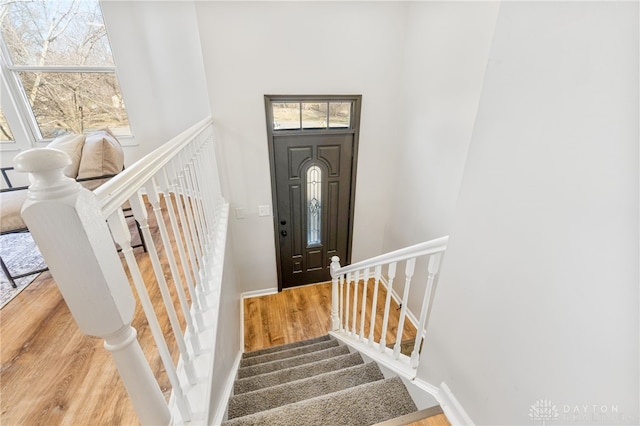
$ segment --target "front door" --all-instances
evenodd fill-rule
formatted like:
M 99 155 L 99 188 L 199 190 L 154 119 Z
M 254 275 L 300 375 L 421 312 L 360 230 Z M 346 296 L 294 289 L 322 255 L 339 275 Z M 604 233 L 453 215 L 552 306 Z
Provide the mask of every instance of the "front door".
M 330 127 L 331 119 L 329 114 L 326 121 L 317 118 L 313 128 L 301 118 L 300 129 L 290 129 L 295 125 L 290 123 L 286 129 L 270 132 L 272 163 L 272 182 L 274 186 L 274 219 L 278 263 L 279 289 L 330 280 L 330 265 L 332 256 L 339 256 L 342 264 L 349 262 L 353 212 L 353 188 L 357 142 L 357 133 L 349 121 L 349 127 Z M 321 108 L 320 115 L 331 110 L 331 101 L 326 101 L 326 108 Z M 305 102 L 299 102 L 301 112 L 300 117 L 304 117 Z M 277 123 L 277 114 L 283 112 L 277 111 L 274 123 Z M 318 100 L 312 102 L 317 109 Z

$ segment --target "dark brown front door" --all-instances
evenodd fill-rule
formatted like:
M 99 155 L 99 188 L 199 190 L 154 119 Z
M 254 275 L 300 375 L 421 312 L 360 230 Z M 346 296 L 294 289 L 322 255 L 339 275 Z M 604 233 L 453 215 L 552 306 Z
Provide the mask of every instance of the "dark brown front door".
M 353 134 L 325 135 L 304 136 L 294 135 L 275 136 L 274 141 L 277 205 L 277 224 L 280 253 L 282 287 L 287 287 L 330 280 L 329 266 L 332 256 L 338 256 L 345 261 L 347 256 L 350 221 L 351 163 L 353 148 Z
M 330 265 L 332 256 L 339 256 L 342 264 L 349 263 L 353 215 L 355 171 L 357 152 L 360 96 L 346 97 L 300 97 L 266 96 L 266 100 L 272 182 L 275 232 L 278 268 L 279 289 L 330 280 Z

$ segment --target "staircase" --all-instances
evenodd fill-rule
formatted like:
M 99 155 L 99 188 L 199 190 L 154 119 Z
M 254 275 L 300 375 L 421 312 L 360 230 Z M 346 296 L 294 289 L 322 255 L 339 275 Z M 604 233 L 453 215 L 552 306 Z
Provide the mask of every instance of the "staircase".
M 234 395 L 230 398 L 228 408 L 228 420 L 222 425 L 371 425 L 417 411 L 417 407 L 399 377 L 386 379 L 375 362 L 365 363 L 359 353 L 350 353 L 348 347 L 339 345 L 337 341 L 325 335 L 319 338 L 251 352 L 243 354 L 237 378 L 234 385 Z

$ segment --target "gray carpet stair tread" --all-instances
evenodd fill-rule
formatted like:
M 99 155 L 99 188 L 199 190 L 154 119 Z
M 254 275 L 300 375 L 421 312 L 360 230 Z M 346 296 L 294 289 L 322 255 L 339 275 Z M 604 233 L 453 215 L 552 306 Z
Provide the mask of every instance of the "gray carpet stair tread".
M 271 353 L 256 356 L 244 359 L 241 360 L 240 368 L 242 368 L 259 364 L 288 358 L 338 346 L 338 342 L 335 340 L 329 340 L 327 341 L 322 341 L 317 343 L 289 349 Z
M 278 371 L 236 380 L 234 384 L 234 394 L 237 395 L 242 393 L 249 392 L 313 376 L 365 363 L 359 353 L 349 353 L 331 358 Z
M 278 425 L 283 426 L 315 426 L 336 425 L 367 426 L 418 410 L 399 377 L 377 381 L 340 391 L 287 405 L 273 409 L 230 420 L 222 424 L 226 426 Z
M 346 346 L 337 346 L 317 351 L 310 353 L 292 357 L 281 360 L 277 360 L 247 367 L 240 368 L 238 371 L 238 378 L 242 379 L 253 376 L 272 372 L 318 361 L 340 355 L 347 354 L 349 351 Z
M 316 343 L 323 341 L 331 340 L 330 335 L 324 335 L 324 336 L 286 344 L 263 349 L 253 351 L 249 352 L 243 353 L 242 358 L 248 358 L 265 354 L 272 353 L 280 351 L 303 346 Z
M 289 404 L 357 386 L 367 383 L 385 379 L 376 363 L 370 362 L 365 364 L 334 371 L 303 379 L 255 391 L 232 396 L 229 401 L 228 418 L 232 419 L 283 406 Z

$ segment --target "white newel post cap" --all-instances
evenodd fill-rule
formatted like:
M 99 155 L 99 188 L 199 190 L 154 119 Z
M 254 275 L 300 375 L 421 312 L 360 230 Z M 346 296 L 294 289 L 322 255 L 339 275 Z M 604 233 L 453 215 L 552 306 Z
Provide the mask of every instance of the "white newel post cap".
M 332 278 L 335 278 L 335 270 L 340 267 L 339 258 L 338 256 L 334 256 L 331 258 L 330 271 Z
M 73 179 L 63 175 L 64 168 L 72 162 L 64 151 L 48 148 L 38 148 L 25 151 L 15 157 L 14 166 L 17 171 L 30 173 L 31 184 L 27 199 L 22 208 L 21 214 L 41 252 L 76 322 L 85 334 L 103 337 L 112 335 L 130 324 L 135 307 L 135 301 L 112 238 L 95 195 Z
M 64 168 L 73 162 L 66 153 L 60 150 L 52 148 L 37 148 L 22 152 L 14 158 L 14 167 L 16 171 L 30 173 L 31 179 L 31 184 L 29 188 L 29 199 L 51 199 L 60 197 L 65 195 L 72 190 L 77 190 L 80 186 L 75 180 L 68 177 L 64 174 Z

